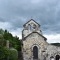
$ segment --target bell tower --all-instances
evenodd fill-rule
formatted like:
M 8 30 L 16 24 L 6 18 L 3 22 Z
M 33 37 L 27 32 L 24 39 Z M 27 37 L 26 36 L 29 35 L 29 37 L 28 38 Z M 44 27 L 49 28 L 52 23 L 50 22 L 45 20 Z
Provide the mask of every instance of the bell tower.
M 37 33 L 42 34 L 42 32 L 40 28 L 40 25 L 32 19 L 30 20 L 22 26 L 24 27 L 24 28 L 22 32 L 22 38 L 23 38 L 27 36 L 31 33 L 34 32 L 39 32 Z
M 46 40 L 47 40 L 42 34 L 42 30 L 41 32 L 40 26 L 37 22 L 32 19 L 30 20 L 22 26 L 25 28 L 23 28 L 22 35 L 22 41 L 23 47 L 22 48 L 23 56 L 23 60 L 43 60 L 44 57 L 43 56 L 42 52 L 46 50 L 47 43 Z

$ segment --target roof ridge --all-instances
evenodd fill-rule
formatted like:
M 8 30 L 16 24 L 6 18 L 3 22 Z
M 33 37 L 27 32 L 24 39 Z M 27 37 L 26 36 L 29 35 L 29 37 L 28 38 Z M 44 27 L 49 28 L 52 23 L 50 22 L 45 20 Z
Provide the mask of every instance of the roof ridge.
M 46 38 L 42 35 L 37 32 L 33 32 L 31 33 L 22 39 L 25 39 L 33 33 L 37 33 L 44 38 L 45 41 L 48 39 Z
M 29 22 L 32 20 L 33 21 L 39 25 L 39 26 L 41 25 L 34 20 L 35 19 L 30 19 L 30 20 L 26 22 L 23 26 L 24 26 Z

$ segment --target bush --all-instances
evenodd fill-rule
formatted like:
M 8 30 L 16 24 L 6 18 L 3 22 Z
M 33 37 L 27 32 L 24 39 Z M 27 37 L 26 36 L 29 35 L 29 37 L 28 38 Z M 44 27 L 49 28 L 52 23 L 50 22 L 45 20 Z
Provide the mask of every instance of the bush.
M 17 50 L 13 49 L 10 49 L 10 53 L 9 60 L 18 60 L 18 54 Z
M 2 46 L 0 46 L 0 60 L 6 60 L 7 58 L 10 54 L 9 49 Z

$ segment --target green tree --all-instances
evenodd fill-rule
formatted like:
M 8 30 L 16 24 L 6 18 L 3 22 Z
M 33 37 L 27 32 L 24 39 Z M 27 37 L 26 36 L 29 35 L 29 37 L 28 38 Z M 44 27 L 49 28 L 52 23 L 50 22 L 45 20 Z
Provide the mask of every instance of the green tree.
M 5 31 L 1 29 L 0 32 L 0 58 L 1 56 L 0 60 L 7 60 L 9 56 L 9 60 L 11 56 L 14 56 L 14 55 L 13 51 L 12 51 L 6 47 L 6 43 L 8 39 L 9 41 L 10 45 L 9 43 L 10 47 L 12 47 L 18 51 L 16 54 L 20 51 L 21 51 L 22 47 L 22 43 L 20 39 L 16 36 L 15 37 L 10 33 L 6 30 Z M 10 59 L 13 60 L 13 57 Z M 11 55 L 11 54 L 12 54 L 13 55 Z
M 0 34 L 4 35 L 2 34 L 4 34 L 4 30 L 0 29 Z
M 0 60 L 7 60 L 7 58 L 10 54 L 10 53 L 9 49 L 4 47 L 0 46 Z

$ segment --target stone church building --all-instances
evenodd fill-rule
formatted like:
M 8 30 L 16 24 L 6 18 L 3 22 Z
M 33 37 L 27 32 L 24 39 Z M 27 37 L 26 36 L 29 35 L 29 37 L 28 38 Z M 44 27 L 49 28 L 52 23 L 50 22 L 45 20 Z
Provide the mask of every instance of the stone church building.
M 30 20 L 22 26 L 25 28 L 23 28 L 22 35 L 23 48 L 22 49 L 23 56 L 23 60 L 60 60 L 60 47 L 55 46 L 51 45 L 47 42 L 47 38 L 43 36 L 40 26 L 37 22 L 32 19 Z

